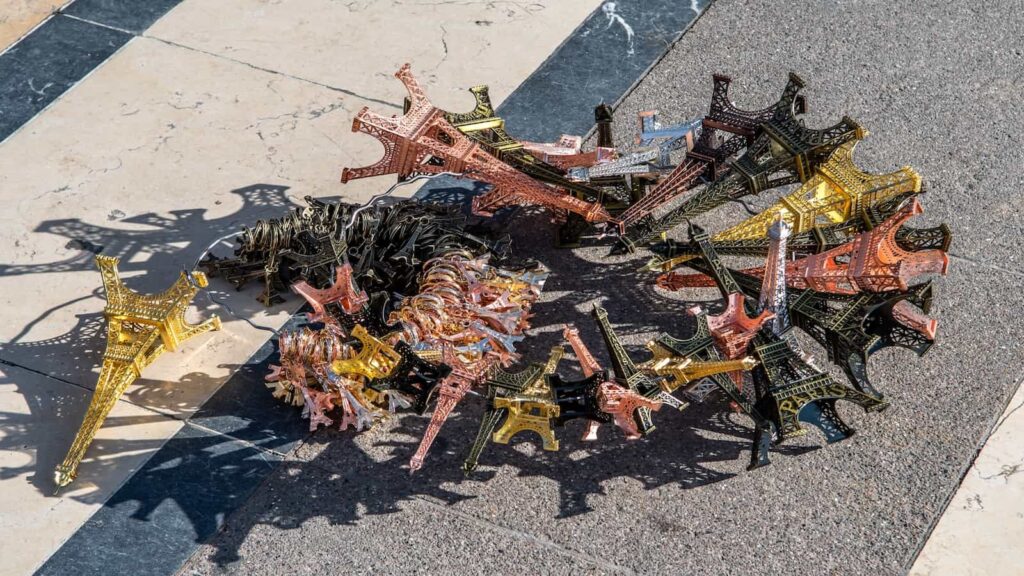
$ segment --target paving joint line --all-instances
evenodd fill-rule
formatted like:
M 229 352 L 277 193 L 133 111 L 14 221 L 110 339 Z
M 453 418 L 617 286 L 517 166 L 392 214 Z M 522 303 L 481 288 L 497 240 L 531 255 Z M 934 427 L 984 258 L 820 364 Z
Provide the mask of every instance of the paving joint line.
M 234 441 L 257 450 L 261 452 L 265 452 L 286 458 L 291 451 L 287 452 L 283 452 L 269 448 L 264 447 L 250 440 L 239 438 L 228 433 L 222 432 L 204 425 L 194 422 L 189 419 L 179 419 L 185 424 L 203 431 L 209 432 L 215 436 L 222 436 L 231 441 Z M 274 438 L 280 438 L 275 435 Z
M 399 110 L 403 109 L 402 105 L 376 98 L 362 95 L 354 91 L 275 70 L 198 48 L 143 33 L 135 36 L 160 42 L 170 46 L 184 49 L 245 66 L 258 71 L 281 76 L 298 81 L 307 83 L 375 103 Z
M 4 365 L 13 367 L 30 372 L 35 374 L 61 383 L 68 384 L 86 391 L 91 392 L 92 390 L 78 383 L 63 379 L 30 367 L 22 365 L 18 363 L 0 358 L 0 365 Z
M 969 460 L 962 468 L 958 476 L 955 487 L 948 494 L 938 513 L 933 518 L 927 530 L 919 540 L 913 552 L 904 564 L 905 572 L 909 572 L 930 539 L 939 522 L 945 514 L 963 483 L 967 475 L 973 467 L 980 454 L 992 436 L 1010 414 L 1003 415 L 1007 410 L 1018 389 L 1024 384 L 1024 376 L 1022 376 L 1010 390 L 1006 399 L 1002 404 L 1002 408 L 995 416 L 990 419 L 988 430 L 978 442 Z M 1024 405 L 1023 403 L 1009 412 L 1011 413 Z
M 166 413 L 145 405 L 136 402 L 123 396 L 117 400 L 136 407 L 156 415 L 180 422 L 215 435 L 223 436 L 229 439 L 259 450 L 284 457 L 286 457 L 287 453 L 264 447 L 251 441 L 240 438 L 217 430 L 193 421 L 191 416 L 184 416 Z M 94 390 L 72 381 L 61 378 L 21 364 L 0 358 L 0 365 L 11 366 L 37 375 L 55 381 L 70 385 L 92 394 Z
M 1017 271 L 982 261 L 969 257 L 959 255 L 952 252 L 946 252 L 949 256 L 955 259 L 979 266 L 1020 277 L 1024 279 L 1024 272 Z
M 55 381 L 74 386 L 91 394 L 96 391 L 78 383 L 55 376 L 37 369 L 14 362 L 0 358 L 0 365 L 5 365 L 17 368 Z M 162 412 L 151 407 L 140 404 L 122 395 L 118 400 L 145 410 L 152 413 L 171 419 L 188 423 L 188 418 Z
M 635 575 L 635 571 L 606 560 L 577 551 L 544 537 L 498 524 L 477 516 L 460 511 L 438 503 L 420 495 L 414 495 L 412 498 L 425 503 L 439 510 L 471 523 L 532 542 L 546 548 L 552 549 L 561 554 L 589 564 L 621 573 Z
M 93 25 L 99 27 L 123 33 L 137 37 L 140 35 L 129 30 L 120 28 L 110 25 L 73 15 L 63 12 L 59 12 L 59 15 L 74 20 Z

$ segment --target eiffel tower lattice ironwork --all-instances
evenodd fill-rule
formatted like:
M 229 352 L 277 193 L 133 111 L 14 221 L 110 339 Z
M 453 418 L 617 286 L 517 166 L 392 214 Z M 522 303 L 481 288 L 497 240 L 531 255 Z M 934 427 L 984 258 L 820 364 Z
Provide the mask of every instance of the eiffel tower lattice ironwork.
M 800 257 L 827 251 L 852 241 L 857 234 L 873 229 L 899 211 L 907 200 L 914 197 L 914 192 L 895 196 L 876 205 L 866 207 L 863 216 L 842 223 L 812 228 L 806 232 L 792 234 L 787 241 L 787 254 L 793 257 Z M 945 223 L 934 227 L 914 228 L 904 225 L 896 229 L 895 242 L 902 250 L 911 251 L 935 249 L 947 252 L 952 240 L 951 231 Z M 689 242 L 676 242 L 670 238 L 651 247 L 657 256 L 648 263 L 647 269 L 668 271 L 700 254 L 699 246 Z M 769 252 L 770 242 L 767 237 L 732 240 L 718 240 L 717 235 L 711 239 L 716 252 L 721 255 L 765 257 Z
M 826 436 L 829 442 L 841 440 L 853 434 L 854 430 L 843 422 L 835 408 L 836 400 L 847 400 L 860 406 L 867 412 L 878 412 L 889 406 L 885 401 L 835 381 L 831 376 L 812 367 L 792 347 L 790 342 L 770 332 L 762 332 L 754 341 L 753 351 L 759 362 L 753 373 L 758 396 L 757 406 L 760 412 L 771 416 L 778 431 L 780 441 L 805 434 L 806 430 L 800 424 L 801 419 L 818 427 Z
M 916 198 L 911 198 L 893 215 L 869 231 L 857 234 L 847 243 L 823 252 L 787 262 L 785 266 L 785 278 L 789 288 L 810 289 L 837 294 L 855 294 L 862 291 L 877 292 L 905 291 L 919 276 L 931 274 L 946 274 L 949 258 L 942 249 L 929 249 L 914 251 L 905 250 L 896 239 L 897 232 L 906 220 L 923 211 Z M 674 288 L 685 287 L 712 286 L 714 281 L 706 276 L 677 274 L 660 280 L 661 285 Z M 765 268 L 755 267 L 746 269 L 742 272 L 755 276 L 763 276 Z
M 472 386 L 484 380 L 490 367 L 482 362 L 464 362 L 452 347 L 445 347 L 442 352 L 443 361 L 451 370 L 441 381 L 437 388 L 437 397 L 430 421 L 423 435 L 416 451 L 410 459 L 410 470 L 414 472 L 422 467 L 426 455 L 440 430 L 455 407 L 462 399 Z
M 753 420 L 754 430 L 749 470 L 770 464 L 769 452 L 775 433 L 773 424 L 741 390 L 737 379 L 724 373 L 715 373 L 689 387 L 685 393 L 696 401 L 701 401 L 715 388 L 719 389 L 741 410 Z M 722 358 L 721 344 L 717 339 L 706 312 L 700 306 L 690 309 L 696 324 L 695 333 L 686 339 L 677 339 L 663 333 L 647 345 L 654 352 L 656 360 L 659 356 L 671 356 L 698 360 L 710 363 L 720 362 Z M 739 285 L 721 261 L 706 233 L 698 227 L 691 224 L 690 231 L 691 241 L 698 245 L 703 257 L 699 260 L 716 280 L 720 291 L 730 302 L 730 307 L 735 309 L 734 314 L 746 315 L 753 305 L 743 300 Z M 756 327 L 773 316 L 765 311 L 760 318 L 760 323 L 751 326 L 750 330 L 735 334 L 745 342 L 749 342 Z M 747 352 L 744 344 L 742 352 Z
M 727 202 L 784 185 L 805 181 L 813 176 L 815 168 L 828 158 L 837 147 L 854 139 L 862 139 L 867 132 L 847 116 L 835 125 L 821 130 L 807 128 L 794 115 L 794 102 L 798 91 L 804 85 L 797 75 L 790 73 L 790 82 L 771 118 L 760 125 L 761 133 L 747 146 L 744 154 L 732 162 L 728 173 L 691 195 L 679 205 L 657 219 L 638 223 L 620 236 L 616 251 L 632 250 L 697 215 L 702 214 Z
M 572 180 L 566 177 L 567 171 L 545 162 L 526 151 L 522 142 L 515 139 L 506 132 L 504 120 L 497 116 L 489 97 L 488 86 L 483 85 L 469 88 L 476 101 L 474 109 L 465 113 L 444 112 L 445 118 L 456 128 L 472 140 L 478 143 L 488 152 L 503 162 L 539 181 L 570 191 L 591 202 L 601 202 L 604 196 L 604 191 L 585 183 Z
M 622 345 L 620 340 L 609 322 L 607 311 L 602 307 L 595 305 L 592 312 L 609 352 L 613 371 L 618 381 L 628 389 L 652 400 L 660 400 L 662 390 L 658 384 L 646 374 L 639 370 Z M 634 416 L 639 432 L 646 436 L 655 429 L 650 408 L 641 407 L 636 412 Z
M 768 454 L 773 436 L 772 425 L 726 373 L 717 371 L 704 378 L 693 381 L 684 391 L 685 396 L 696 402 L 703 402 L 713 390 L 719 390 L 753 420 L 754 428 L 749 469 L 760 467 L 770 463 Z M 678 339 L 663 333 L 648 343 L 647 347 L 654 353 L 655 361 L 663 357 L 686 358 L 712 365 L 724 364 L 711 335 L 706 313 L 702 310 L 694 310 L 694 317 L 696 328 L 690 338 Z M 737 360 L 736 362 L 749 366 L 749 361 Z
M 654 225 L 652 212 L 700 183 L 701 179 L 715 181 L 729 171 L 728 160 L 748 146 L 760 133 L 762 124 L 778 114 L 782 107 L 787 107 L 794 114 L 802 114 L 805 109 L 805 100 L 797 92 L 802 85 L 794 81 L 795 75 L 791 75 L 779 101 L 772 105 L 758 111 L 746 111 L 738 109 L 732 102 L 728 93 L 731 80 L 728 76 L 716 74 L 712 77 L 714 85 L 709 111 L 701 123 L 701 132 L 693 146 L 687 153 L 683 161 L 642 199 L 634 204 L 616 219 L 620 233 L 626 234 L 628 229 L 636 226 L 646 228 Z M 625 248 L 632 250 L 633 244 L 624 244 Z M 731 134 L 725 140 L 722 133 Z
M 870 174 L 859 169 L 853 162 L 853 152 L 860 140 L 854 139 L 839 146 L 815 171 L 813 175 L 796 190 L 760 213 L 728 229 L 714 235 L 714 240 L 733 240 L 761 238 L 766 236 L 769 228 L 776 219 L 781 218 L 791 229 L 792 233 L 797 234 L 825 225 L 839 224 L 858 217 L 865 218 L 867 208 L 894 197 L 920 193 L 922 185 L 920 175 L 908 166 L 887 174 Z
M 220 330 L 220 317 L 214 316 L 195 326 L 186 322 L 184 315 L 197 291 L 207 285 L 207 278 L 201 271 L 183 272 L 170 288 L 158 294 L 139 294 L 129 289 L 120 278 L 118 272 L 119 258 L 98 255 L 95 260 L 101 274 L 106 298 L 104 313 L 107 323 L 107 343 L 100 374 L 89 406 L 80 428 L 64 460 L 55 470 L 55 483 L 59 486 L 66 486 L 74 480 L 79 466 L 95 435 L 122 394 L 140 376 L 143 369 L 154 361 L 165 351 L 173 351 L 188 338 L 212 330 Z
M 463 470 L 468 473 L 476 469 L 479 456 L 489 440 L 506 445 L 516 433 L 528 430 L 536 433 L 541 438 L 543 450 L 558 451 L 559 444 L 552 427 L 553 420 L 560 415 L 560 408 L 554 401 L 554 394 L 546 378 L 555 372 L 565 351 L 560 344 L 552 348 L 546 364 L 533 363 L 521 372 L 511 373 L 494 367 L 486 382 L 487 389 L 486 396 L 487 406 L 476 437 L 468 455 L 463 464 Z M 503 417 L 505 421 L 498 427 Z
M 868 358 L 878 351 L 891 346 L 905 347 L 921 356 L 933 345 L 937 329 L 937 321 L 926 316 L 930 310 L 933 290 L 931 280 L 901 293 L 863 293 L 852 295 L 829 294 L 811 290 L 787 289 L 787 296 L 790 318 L 794 326 L 803 330 L 825 348 L 829 359 L 843 370 L 851 384 L 858 390 L 878 398 L 884 397 L 870 381 L 867 369 Z M 746 295 L 752 298 L 760 298 L 761 278 L 731 269 L 730 273 Z M 702 258 L 686 263 L 701 273 L 711 274 L 713 270 Z
M 403 116 L 385 117 L 370 111 L 366 106 L 357 114 L 353 122 L 353 131 L 366 133 L 378 139 L 384 147 L 384 155 L 380 161 L 365 167 L 344 169 L 341 178 L 343 183 L 353 179 L 396 173 L 401 180 L 420 175 L 451 173 L 492 184 L 492 190 L 473 199 L 474 213 L 489 215 L 499 208 L 507 205 L 527 203 L 542 205 L 552 209 L 577 213 L 589 222 L 605 222 L 611 217 L 600 204 L 588 202 L 536 181 L 493 156 L 448 121 L 445 112 L 433 106 L 406 63 L 395 75 L 408 89 L 410 106 Z

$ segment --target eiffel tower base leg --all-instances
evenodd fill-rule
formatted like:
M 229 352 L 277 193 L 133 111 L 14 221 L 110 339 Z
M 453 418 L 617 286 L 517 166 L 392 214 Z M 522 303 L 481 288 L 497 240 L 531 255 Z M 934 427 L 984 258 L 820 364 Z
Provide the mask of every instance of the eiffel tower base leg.
M 748 471 L 760 468 L 771 464 L 769 454 L 774 435 L 773 425 L 768 422 L 764 421 L 762 422 L 755 422 L 755 429 L 751 452 L 750 463 L 747 468 Z
M 574 213 L 569 213 L 565 222 L 558 229 L 556 233 L 556 240 L 555 244 L 557 248 L 578 248 L 581 244 L 581 237 L 590 227 L 589 223 L 579 215 Z
M 620 235 L 615 244 L 611 250 L 611 255 L 621 255 L 629 253 L 635 253 L 637 248 L 633 240 L 625 235 Z
M 136 379 L 138 374 L 131 367 L 109 361 L 105 361 L 89 406 L 70 449 L 62 463 L 55 469 L 54 482 L 59 487 L 67 486 L 76 478 L 78 468 L 95 436 L 120 397 Z
M 835 443 L 846 439 L 854 434 L 855 430 L 843 422 L 835 408 L 835 400 L 820 400 L 809 403 L 802 408 L 799 416 L 800 420 L 816 427 L 825 435 L 827 443 Z
M 880 400 L 884 400 L 884 396 L 881 392 L 874 388 L 868 375 L 866 363 L 857 353 L 848 354 L 846 365 L 843 366 L 845 372 L 852 385 L 859 391 L 874 397 Z
M 463 471 L 468 475 L 474 471 L 478 465 L 478 459 L 491 436 L 498 422 L 507 411 L 503 409 L 487 411 L 482 419 L 478 433 L 468 455 L 464 461 L 462 467 Z

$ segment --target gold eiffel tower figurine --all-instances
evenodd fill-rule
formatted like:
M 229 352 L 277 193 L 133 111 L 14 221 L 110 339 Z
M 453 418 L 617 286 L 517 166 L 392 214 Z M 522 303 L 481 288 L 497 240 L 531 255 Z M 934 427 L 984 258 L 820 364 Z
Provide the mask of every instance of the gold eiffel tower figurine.
M 721 373 L 727 373 L 751 370 L 758 364 L 757 360 L 750 356 L 731 360 L 702 361 L 687 357 L 678 356 L 658 345 L 655 341 L 647 342 L 647 348 L 655 355 L 652 359 L 639 365 L 640 368 L 666 378 L 660 384 L 662 389 L 670 394 L 680 387 L 691 383 L 706 377 Z
M 559 443 L 552 428 L 552 420 L 560 415 L 560 408 L 554 401 L 551 389 L 546 378 L 555 373 L 564 351 L 560 345 L 552 348 L 548 361 L 542 370 L 538 372 L 520 393 L 505 397 L 494 398 L 494 408 L 505 409 L 509 412 L 504 423 L 493 435 L 493 442 L 507 444 L 514 435 L 525 430 L 532 430 L 542 439 L 544 451 L 558 451 Z
M 361 348 L 353 357 L 334 360 L 331 365 L 331 371 L 336 375 L 353 374 L 362 376 L 368 379 L 378 379 L 388 377 L 401 362 L 402 356 L 392 347 L 382 340 L 371 335 L 362 325 L 356 324 L 351 333 L 361 344 Z
M 60 488 L 69 484 L 76 478 L 78 467 L 97 432 L 113 407 L 129 385 L 139 377 L 142 371 L 166 350 L 174 351 L 180 343 L 193 336 L 211 330 L 219 330 L 221 326 L 219 317 L 215 316 L 197 325 L 188 324 L 184 317 L 186 309 L 199 288 L 207 286 L 207 277 L 201 272 L 184 272 L 170 288 L 160 294 L 139 294 L 132 291 L 120 280 L 117 267 L 120 258 L 97 255 L 96 262 L 102 277 L 107 302 L 104 312 L 107 323 L 107 344 L 99 377 L 87 413 L 67 455 L 55 472 L 55 482 Z

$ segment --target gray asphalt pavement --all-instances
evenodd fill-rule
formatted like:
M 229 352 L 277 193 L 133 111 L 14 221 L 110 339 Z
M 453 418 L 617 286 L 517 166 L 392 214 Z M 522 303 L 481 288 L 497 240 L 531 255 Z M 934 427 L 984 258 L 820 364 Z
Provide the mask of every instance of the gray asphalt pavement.
M 476 430 L 482 402 L 472 398 L 443 430 L 424 469 L 412 477 L 403 469 L 427 420 L 407 415 L 365 435 L 323 431 L 304 444 L 182 569 L 182 574 L 391 573 L 895 574 L 905 572 L 1021 378 L 1024 295 L 1022 130 L 1024 126 L 1024 47 L 1021 2 L 788 2 L 718 0 L 617 109 L 617 142 L 631 142 L 638 110 L 660 108 L 663 121 L 683 120 L 705 112 L 713 71 L 732 75 L 734 101 L 745 109 L 774 103 L 791 69 L 807 81 L 808 126 L 829 126 L 846 114 L 872 133 L 858 148 L 855 161 L 864 169 L 880 173 L 910 164 L 930 186 L 917 225 L 947 222 L 955 233 L 949 277 L 939 280 L 933 316 L 939 318 L 940 342 L 923 358 L 891 349 L 874 357 L 869 370 L 893 406 L 884 413 L 867 415 L 842 407 L 843 417 L 859 431 L 851 440 L 827 446 L 816 432 L 775 452 L 771 467 L 747 473 L 749 422 L 718 400 L 677 413 L 657 413 L 658 432 L 646 439 L 628 443 L 611 427 L 602 427 L 602 443 L 579 443 L 580 425 L 560 431 L 561 453 L 542 452 L 529 437 L 517 437 L 511 447 L 491 445 L 482 455 L 480 474 L 466 480 L 458 466 Z M 600 339 L 588 313 L 591 303 L 602 302 L 639 359 L 641 343 L 658 332 L 688 335 L 683 302 L 653 290 L 653 276 L 635 273 L 649 255 L 606 258 L 607 248 L 551 250 L 552 229 L 542 217 L 526 215 L 514 225 L 518 252 L 534 254 L 554 271 L 536 313 L 527 359 L 539 361 L 560 337 L 561 323 L 574 321 L 601 359 Z M 702 221 L 713 229 L 745 217 L 739 206 L 727 206 Z M 715 290 L 683 293 L 683 300 L 715 300 Z

